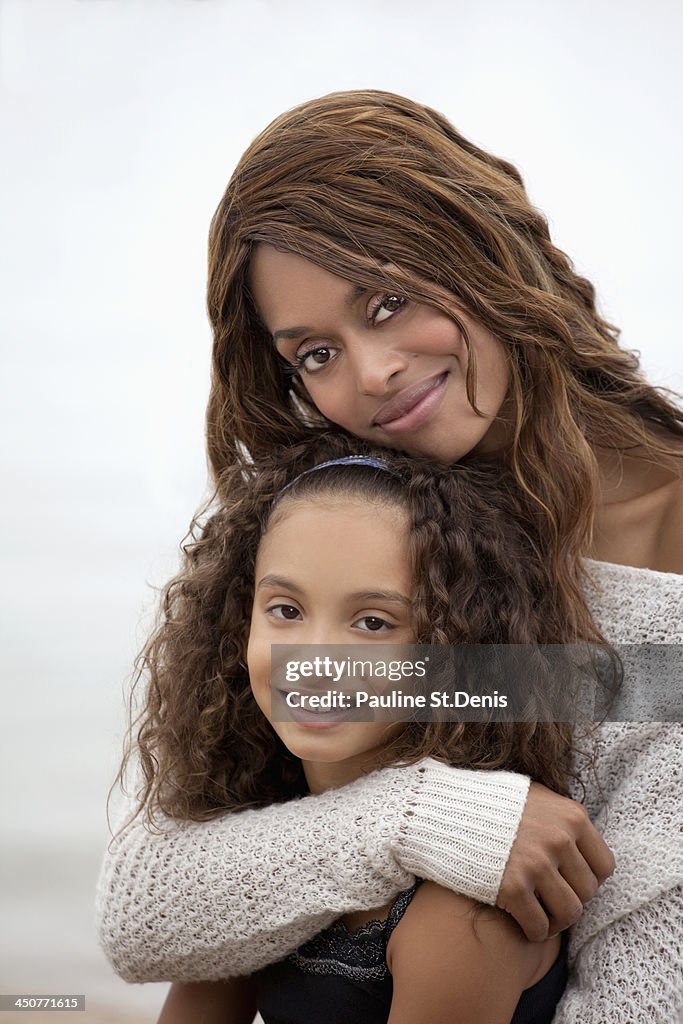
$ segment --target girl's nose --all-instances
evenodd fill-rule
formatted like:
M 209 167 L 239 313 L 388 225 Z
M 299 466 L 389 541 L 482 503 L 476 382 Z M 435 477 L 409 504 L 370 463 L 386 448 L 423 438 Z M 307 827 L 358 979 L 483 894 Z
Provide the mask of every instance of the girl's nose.
M 318 648 L 317 652 L 312 650 L 300 657 L 305 660 L 316 655 L 324 656 L 330 650 L 323 650 L 335 645 L 347 645 L 350 641 L 348 624 L 341 619 L 338 612 L 327 615 L 324 611 L 310 618 L 302 626 L 301 632 L 297 632 L 297 644 Z
M 348 643 L 348 636 L 343 628 L 337 623 L 328 623 L 312 624 L 306 632 L 305 638 L 301 638 L 301 643 L 308 645 L 320 646 L 320 647 L 338 644 Z
M 405 354 L 371 340 L 364 338 L 358 340 L 351 353 L 351 364 L 358 392 L 362 395 L 382 397 L 391 389 L 394 378 L 408 367 L 408 359 Z

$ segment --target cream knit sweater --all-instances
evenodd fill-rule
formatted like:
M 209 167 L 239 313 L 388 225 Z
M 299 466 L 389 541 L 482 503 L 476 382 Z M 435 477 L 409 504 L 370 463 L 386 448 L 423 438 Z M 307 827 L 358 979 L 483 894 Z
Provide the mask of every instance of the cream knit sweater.
M 248 973 L 287 954 L 345 912 L 378 906 L 411 884 L 416 874 L 483 901 L 494 902 L 526 798 L 528 779 L 504 772 L 469 772 L 427 761 L 410 768 L 385 769 L 344 788 L 255 811 L 243 811 L 205 824 L 165 822 L 161 834 L 149 833 L 138 819 L 114 841 L 104 860 L 97 888 L 97 913 L 100 941 L 115 970 L 128 981 L 207 980 Z M 683 819 L 680 790 L 683 767 L 683 730 L 677 725 L 612 723 L 600 727 L 597 754 L 599 784 L 610 807 L 605 815 L 595 783 L 586 776 L 587 805 L 599 820 L 618 867 L 587 907 L 571 938 L 571 980 L 554 1018 L 557 1024 L 675 1024 L 683 1008 Z M 596 587 L 589 586 L 592 610 L 612 643 L 683 643 L 683 577 L 589 561 Z M 130 806 L 122 806 L 119 822 L 130 815 Z

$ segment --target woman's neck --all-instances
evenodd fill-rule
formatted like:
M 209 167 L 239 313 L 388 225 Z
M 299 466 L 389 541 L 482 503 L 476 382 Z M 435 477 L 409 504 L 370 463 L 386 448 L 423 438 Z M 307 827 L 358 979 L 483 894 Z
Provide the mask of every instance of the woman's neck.
M 683 573 L 683 461 L 680 469 L 664 464 L 660 459 L 637 450 L 631 453 L 597 450 L 596 455 L 600 476 L 593 543 L 589 555 L 595 559 L 666 572 Z
M 672 464 L 667 464 L 654 454 L 648 454 L 645 449 L 640 447 L 628 452 L 621 452 L 597 448 L 594 452 L 598 465 L 600 484 L 600 501 L 604 506 L 631 501 L 652 493 L 680 478 L 683 470 L 683 461 L 678 473 Z

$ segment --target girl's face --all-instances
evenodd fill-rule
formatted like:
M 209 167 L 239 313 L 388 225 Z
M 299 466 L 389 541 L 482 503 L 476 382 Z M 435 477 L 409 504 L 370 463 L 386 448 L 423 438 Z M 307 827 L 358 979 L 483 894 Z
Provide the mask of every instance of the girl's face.
M 295 254 L 279 251 L 267 244 L 257 244 L 251 263 L 250 286 L 260 315 L 271 333 L 278 352 L 295 368 L 313 403 L 324 416 L 362 439 L 451 465 L 471 451 L 494 451 L 503 444 L 508 431 L 499 417 L 509 386 L 509 371 L 503 346 L 488 330 L 454 305 L 454 309 L 467 326 L 476 360 L 476 402 L 483 416 L 473 411 L 466 394 L 468 354 L 460 328 L 448 317 L 428 305 L 414 303 L 397 294 L 359 287 Z
M 322 496 L 290 500 L 263 536 L 256 560 L 254 597 L 247 658 L 251 687 L 258 705 L 289 750 L 302 760 L 311 792 L 344 785 L 374 767 L 373 754 L 404 726 L 400 723 L 356 721 L 310 714 L 306 720 L 275 721 L 271 708 L 271 644 L 347 644 L 408 643 L 412 641 L 411 605 L 412 585 L 409 563 L 407 516 L 402 510 L 363 498 Z M 303 691 L 322 690 L 321 680 L 302 680 L 288 689 Z

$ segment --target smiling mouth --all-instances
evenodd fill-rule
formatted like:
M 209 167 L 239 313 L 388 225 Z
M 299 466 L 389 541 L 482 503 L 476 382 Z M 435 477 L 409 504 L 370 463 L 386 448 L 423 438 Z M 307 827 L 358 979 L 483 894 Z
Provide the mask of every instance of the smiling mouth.
M 445 371 L 404 389 L 383 405 L 373 418 L 372 425 L 380 428 L 388 433 L 405 431 L 414 429 L 428 419 L 438 406 L 444 394 L 449 373 Z
M 299 725 L 329 728 L 349 722 L 359 720 L 359 710 L 354 706 L 349 707 L 341 706 L 337 700 L 333 701 L 332 706 L 324 708 L 298 705 L 289 705 L 286 699 L 289 692 L 296 692 L 305 696 L 309 695 L 304 691 L 289 691 L 278 689 L 277 693 L 285 706 L 282 710 L 283 718 L 278 717 L 277 721 L 291 721 Z M 360 714 L 360 720 L 364 720 Z

